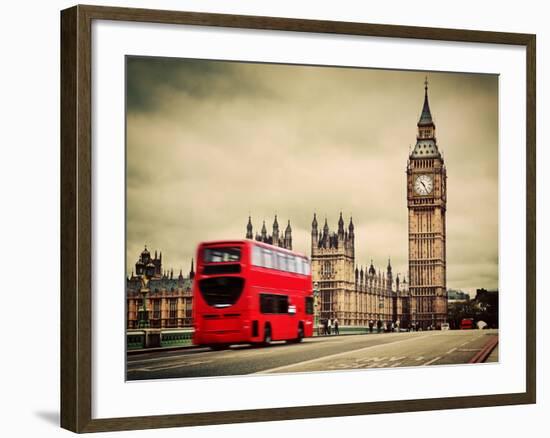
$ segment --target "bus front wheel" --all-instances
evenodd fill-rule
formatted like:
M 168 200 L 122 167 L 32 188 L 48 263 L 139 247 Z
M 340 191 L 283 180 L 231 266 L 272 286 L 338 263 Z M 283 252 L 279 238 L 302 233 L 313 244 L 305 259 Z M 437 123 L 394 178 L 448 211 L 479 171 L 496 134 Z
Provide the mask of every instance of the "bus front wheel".
M 298 327 L 297 331 L 297 335 L 296 338 L 286 341 L 289 343 L 301 343 L 304 337 L 304 331 L 303 326 L 301 323 Z
M 303 342 L 302 341 L 304 337 L 304 329 L 302 324 L 300 324 L 298 328 L 298 332 L 296 340 L 297 343 Z
M 269 325 L 267 325 L 264 330 L 264 336 L 263 345 L 266 346 L 270 345 L 272 341 L 272 337 L 271 328 Z

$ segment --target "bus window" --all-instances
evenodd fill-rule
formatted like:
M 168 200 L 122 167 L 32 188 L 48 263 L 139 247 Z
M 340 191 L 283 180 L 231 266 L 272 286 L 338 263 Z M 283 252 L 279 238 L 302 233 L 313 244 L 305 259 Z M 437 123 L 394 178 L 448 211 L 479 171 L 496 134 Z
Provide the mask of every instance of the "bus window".
M 277 257 L 279 260 L 279 269 L 282 271 L 286 271 L 288 268 L 286 261 L 286 255 L 282 254 L 284 253 L 277 252 Z
M 278 296 L 276 302 L 276 313 L 282 314 L 287 313 L 288 313 L 288 307 L 289 309 L 288 302 L 288 296 Z
M 295 257 L 296 269 L 295 273 L 303 274 L 302 259 L 299 257 Z
M 205 248 L 203 257 L 203 261 L 206 263 L 233 262 L 240 261 L 241 249 L 237 247 L 221 247 L 219 248 Z
M 264 249 L 262 250 L 263 254 L 263 266 L 266 268 L 273 268 L 273 253 L 272 251 L 267 249 Z
M 252 264 L 256 266 L 260 266 L 261 267 L 263 265 L 262 260 L 262 252 L 261 248 L 255 245 L 253 246 L 252 259 Z
M 295 256 L 287 255 L 288 269 L 289 272 L 295 273 L 296 271 L 296 261 L 294 257 Z
M 296 257 L 296 272 L 299 274 L 303 274 L 304 272 L 303 263 L 303 259 L 299 257 Z
M 280 258 L 277 252 L 278 251 L 272 251 L 272 269 L 281 269 L 279 268 L 280 264 Z
M 227 307 L 236 303 L 240 296 L 244 285 L 244 279 L 237 277 L 215 277 L 213 278 L 203 279 L 199 281 L 199 289 L 203 298 L 208 305 L 215 307 Z
M 311 271 L 309 260 L 305 259 L 303 259 L 304 265 L 304 274 L 306 275 L 310 275 Z
M 284 314 L 288 313 L 288 296 L 283 295 L 267 294 L 260 294 L 260 312 L 266 314 Z

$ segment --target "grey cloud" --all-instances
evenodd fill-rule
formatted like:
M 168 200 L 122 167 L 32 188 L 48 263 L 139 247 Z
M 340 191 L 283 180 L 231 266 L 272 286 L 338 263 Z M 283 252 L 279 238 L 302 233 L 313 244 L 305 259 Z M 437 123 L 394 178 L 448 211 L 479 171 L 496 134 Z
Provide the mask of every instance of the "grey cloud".
M 361 69 L 327 68 L 206 61 L 139 59 L 128 71 L 129 110 L 127 116 L 127 254 L 129 271 L 144 243 L 163 251 L 164 260 L 175 269 L 186 268 L 198 242 L 205 240 L 243 237 L 249 213 L 258 231 L 264 218 L 270 228 L 275 212 L 282 223 L 291 220 L 296 250 L 309 254 L 311 220 L 314 211 L 322 221 L 326 215 L 333 230 L 341 210 L 348 221 L 353 213 L 357 239 L 356 259 L 359 264 L 369 264 L 371 257 L 382 268 L 390 255 L 395 272 L 407 271 L 407 220 L 405 171 L 408 149 L 415 142 L 416 126 L 422 106 L 424 73 Z M 472 288 L 498 286 L 498 238 L 496 233 L 498 217 L 498 77 L 485 75 L 430 73 L 430 104 L 437 126 L 438 143 L 445 152 L 449 181 L 448 222 L 448 287 Z

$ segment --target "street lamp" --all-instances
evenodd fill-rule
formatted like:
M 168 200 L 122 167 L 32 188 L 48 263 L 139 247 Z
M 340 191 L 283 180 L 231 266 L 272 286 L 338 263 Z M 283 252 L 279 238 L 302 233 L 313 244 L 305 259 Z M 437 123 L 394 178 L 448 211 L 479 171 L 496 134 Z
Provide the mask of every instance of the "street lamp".
M 150 325 L 149 320 L 149 313 L 147 309 L 147 295 L 150 290 L 148 286 L 150 278 L 154 276 L 155 270 L 155 266 L 152 262 L 148 262 L 145 266 L 138 274 L 140 278 L 141 282 L 140 294 L 142 295 L 142 305 L 139 311 L 139 317 L 138 328 L 149 328 Z
M 319 329 L 319 308 L 318 310 L 319 304 L 319 295 L 318 282 L 314 282 L 313 284 L 314 302 L 314 329 L 315 327 L 318 331 Z

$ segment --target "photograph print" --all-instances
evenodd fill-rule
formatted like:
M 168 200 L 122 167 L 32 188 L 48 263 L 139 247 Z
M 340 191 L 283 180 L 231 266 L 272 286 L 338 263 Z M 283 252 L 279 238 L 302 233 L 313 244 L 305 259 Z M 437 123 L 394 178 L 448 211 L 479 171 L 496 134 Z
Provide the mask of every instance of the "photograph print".
M 498 362 L 499 321 L 498 172 L 498 75 L 283 64 L 127 56 L 126 64 L 126 380 L 230 376 L 254 374 L 347 371 L 375 368 L 458 365 L 485 366 Z

